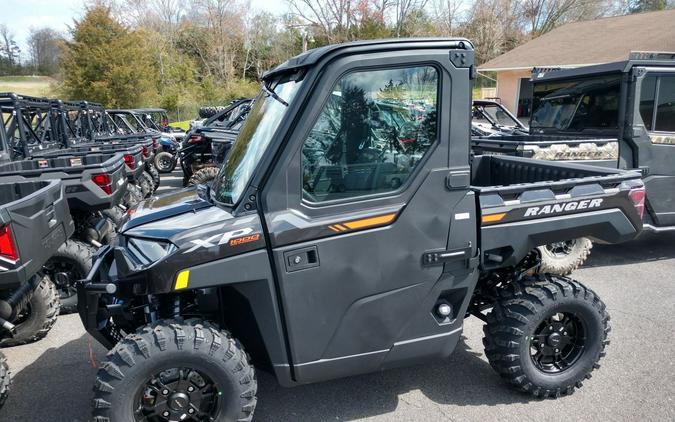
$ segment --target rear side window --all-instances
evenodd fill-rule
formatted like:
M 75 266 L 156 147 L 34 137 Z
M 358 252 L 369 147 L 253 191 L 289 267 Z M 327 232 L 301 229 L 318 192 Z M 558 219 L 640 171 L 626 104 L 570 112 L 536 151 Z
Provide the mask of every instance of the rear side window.
M 640 113 L 642 119 L 647 130 L 652 131 L 675 132 L 675 75 L 670 75 L 656 76 L 652 75 L 644 78 L 641 86 Z
M 675 132 L 675 76 L 665 76 L 660 78 L 656 115 L 655 130 L 660 131 Z
M 303 146 L 302 153 L 303 185 L 303 198 L 311 202 L 321 202 L 395 191 L 406 182 L 437 139 L 437 102 L 439 79 L 437 70 L 431 66 L 414 67 L 353 72 L 344 76 L 338 81 Z
M 639 107 L 640 107 L 640 114 L 647 130 L 652 130 L 654 108 L 656 88 L 656 76 L 648 76 L 643 79 L 641 90 L 641 95 Z

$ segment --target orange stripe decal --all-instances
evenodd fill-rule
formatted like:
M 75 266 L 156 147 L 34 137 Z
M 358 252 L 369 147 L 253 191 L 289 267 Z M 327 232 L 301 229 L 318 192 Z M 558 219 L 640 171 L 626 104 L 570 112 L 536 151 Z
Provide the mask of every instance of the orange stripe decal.
M 339 224 L 337 224 L 333 225 L 341 231 L 345 231 L 349 229 Z
M 351 229 L 357 229 L 383 225 L 390 223 L 395 219 L 396 215 L 395 213 L 374 217 L 343 223 L 343 225 Z
M 498 214 L 493 214 L 482 216 L 482 220 L 481 220 L 483 224 L 487 223 L 491 223 L 501 221 L 506 215 L 506 213 L 496 213 Z
M 331 230 L 335 232 L 339 232 L 340 230 L 336 227 L 332 225 L 330 226 L 328 226 L 330 230 Z

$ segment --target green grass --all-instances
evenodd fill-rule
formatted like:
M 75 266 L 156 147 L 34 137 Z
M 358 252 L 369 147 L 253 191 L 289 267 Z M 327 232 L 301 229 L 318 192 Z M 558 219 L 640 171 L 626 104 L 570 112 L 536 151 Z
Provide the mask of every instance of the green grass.
M 170 123 L 170 126 L 179 128 L 186 131 L 189 129 L 190 121 L 191 120 L 184 120 L 186 121 L 182 121 Z
M 53 85 L 55 81 L 51 78 L 42 76 L 5 76 L 0 78 L 0 92 L 14 92 L 18 94 L 31 96 L 50 97 L 54 96 L 54 90 Z

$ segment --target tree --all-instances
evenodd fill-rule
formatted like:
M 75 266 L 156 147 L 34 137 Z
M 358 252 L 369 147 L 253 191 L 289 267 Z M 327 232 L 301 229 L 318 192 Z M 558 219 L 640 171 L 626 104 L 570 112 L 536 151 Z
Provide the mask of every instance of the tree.
M 14 38 L 14 33 L 4 24 L 0 24 L 0 58 L 2 58 L 6 65 L 7 70 L 11 72 L 16 67 L 19 65 L 21 51 Z
M 144 99 L 153 93 L 152 81 L 157 77 L 145 53 L 145 34 L 139 31 L 130 31 L 114 19 L 108 7 L 97 4 L 87 10 L 82 20 L 76 21 L 72 33 L 72 41 L 66 43 L 61 62 L 64 94 L 71 99 L 86 99 L 90 101 L 103 103 L 109 107 L 135 107 L 141 105 Z
M 664 10 L 668 7 L 668 0 L 632 0 L 628 2 L 628 11 L 631 13 L 637 13 L 653 11 Z
M 30 63 L 35 71 L 40 74 L 47 75 L 54 75 L 58 70 L 58 64 L 60 53 L 60 48 L 63 41 L 61 36 L 54 30 L 50 28 L 44 28 L 36 29 L 32 28 L 28 38 L 28 49 L 30 56 Z

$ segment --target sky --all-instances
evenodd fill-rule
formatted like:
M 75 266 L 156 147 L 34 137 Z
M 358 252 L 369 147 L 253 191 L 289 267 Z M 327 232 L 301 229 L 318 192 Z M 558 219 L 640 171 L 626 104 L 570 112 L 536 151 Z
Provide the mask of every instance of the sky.
M 61 32 L 66 32 L 68 27 L 72 25 L 74 18 L 80 18 L 85 0 L 0 0 L 0 22 L 5 24 L 12 29 L 25 58 L 27 51 L 27 39 L 30 28 L 50 27 Z M 285 11 L 285 2 L 281 0 L 250 0 L 251 8 L 258 10 L 263 10 L 273 13 L 280 14 Z

